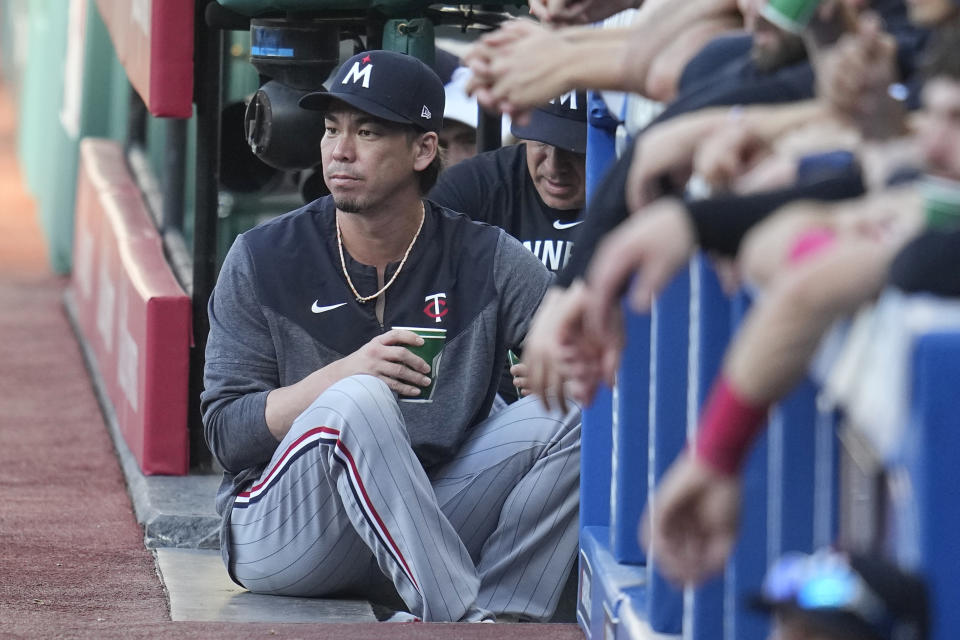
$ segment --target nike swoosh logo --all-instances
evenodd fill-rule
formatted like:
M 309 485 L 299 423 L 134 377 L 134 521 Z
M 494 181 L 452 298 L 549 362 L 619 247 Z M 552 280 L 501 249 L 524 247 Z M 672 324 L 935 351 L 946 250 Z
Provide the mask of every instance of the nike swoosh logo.
M 563 223 L 559 220 L 554 220 L 553 227 L 558 230 L 563 230 L 571 228 L 581 224 L 584 220 L 580 220 L 568 223 Z
M 346 302 L 332 305 L 324 306 L 318 306 L 318 299 L 311 305 L 311 311 L 316 314 L 323 313 L 346 305 Z

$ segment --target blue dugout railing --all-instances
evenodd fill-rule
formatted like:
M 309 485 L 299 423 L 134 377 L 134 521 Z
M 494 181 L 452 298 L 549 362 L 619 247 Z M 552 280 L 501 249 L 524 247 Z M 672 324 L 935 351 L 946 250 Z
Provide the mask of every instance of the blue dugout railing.
M 772 412 L 767 431 L 753 449 L 745 470 L 740 538 L 723 575 L 696 589 L 678 590 L 664 580 L 636 541 L 640 514 L 662 474 L 694 433 L 701 406 L 718 369 L 729 338 L 750 305 L 747 295 L 725 296 L 708 261 L 700 255 L 662 293 L 649 316 L 627 313 L 627 342 L 615 389 L 603 389 L 583 416 L 582 445 L 578 621 L 589 640 L 639 640 L 654 637 L 674 637 L 697 640 L 762 640 L 768 634 L 768 621 L 748 608 L 749 596 L 757 592 L 767 566 L 787 550 L 808 551 L 838 541 L 841 444 L 837 437 L 837 416 L 817 409 L 817 386 L 808 379 Z M 888 472 L 898 477 L 892 508 L 897 526 L 884 533 L 884 550 L 910 562 L 927 577 L 933 596 L 935 640 L 947 640 L 960 625 L 960 581 L 956 579 L 960 550 L 953 540 L 960 532 L 960 447 L 953 446 L 960 423 L 960 330 L 921 336 L 915 344 L 908 393 L 911 400 L 910 421 L 897 459 L 887 461 Z M 591 125 L 588 136 L 587 177 L 589 194 L 613 157 L 613 133 L 601 102 L 591 95 Z

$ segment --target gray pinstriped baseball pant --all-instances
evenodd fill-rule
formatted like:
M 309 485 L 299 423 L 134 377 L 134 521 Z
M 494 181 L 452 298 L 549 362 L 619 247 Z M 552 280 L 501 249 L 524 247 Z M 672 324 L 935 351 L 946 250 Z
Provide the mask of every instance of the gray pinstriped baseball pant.
M 413 453 L 397 403 L 385 383 L 370 376 L 352 376 L 331 386 L 296 420 L 257 484 L 239 497 L 231 514 L 231 561 L 238 580 L 253 592 L 318 597 L 344 593 L 367 594 L 379 591 L 388 578 L 411 612 L 424 620 L 455 621 L 476 608 L 545 620 L 552 615 L 576 555 L 580 446 L 580 413 L 547 413 L 533 397 L 519 401 L 475 427 L 454 460 L 427 475 Z

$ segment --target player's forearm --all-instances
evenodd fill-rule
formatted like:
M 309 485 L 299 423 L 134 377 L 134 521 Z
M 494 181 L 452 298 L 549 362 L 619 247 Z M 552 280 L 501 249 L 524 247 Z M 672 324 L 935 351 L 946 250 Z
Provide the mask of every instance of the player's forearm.
M 325 367 L 314 372 L 295 384 L 275 389 L 269 393 L 266 400 L 265 417 L 268 428 L 278 441 L 286 435 L 296 418 L 308 408 L 321 393 L 344 377 L 339 365 L 341 361 L 337 361 Z
M 235 473 L 247 468 L 268 462 L 276 445 L 276 440 L 265 424 L 264 411 L 266 391 L 251 392 L 240 395 L 227 390 L 235 379 L 232 375 L 220 376 L 215 374 L 205 376 L 206 388 L 201 397 L 201 408 L 203 416 L 204 434 L 208 446 L 220 465 L 226 470 Z M 228 381 L 226 385 L 221 384 L 224 380 Z M 249 388 L 248 380 L 244 384 Z

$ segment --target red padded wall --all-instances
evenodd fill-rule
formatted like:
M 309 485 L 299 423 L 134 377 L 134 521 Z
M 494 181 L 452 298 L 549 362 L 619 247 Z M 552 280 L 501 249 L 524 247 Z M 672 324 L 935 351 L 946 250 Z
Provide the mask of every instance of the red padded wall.
M 97 0 L 97 6 L 111 35 L 111 40 L 132 84 L 154 116 L 188 118 L 192 115 L 194 20 L 194 0 Z
M 141 194 L 129 176 L 121 147 L 114 141 L 87 139 L 81 141 L 75 236 L 79 254 L 71 285 L 79 329 L 90 347 L 125 440 L 145 474 L 186 474 L 189 463 L 187 421 L 188 377 L 191 318 L 190 301 L 174 277 L 164 255 L 161 240 L 146 209 Z

